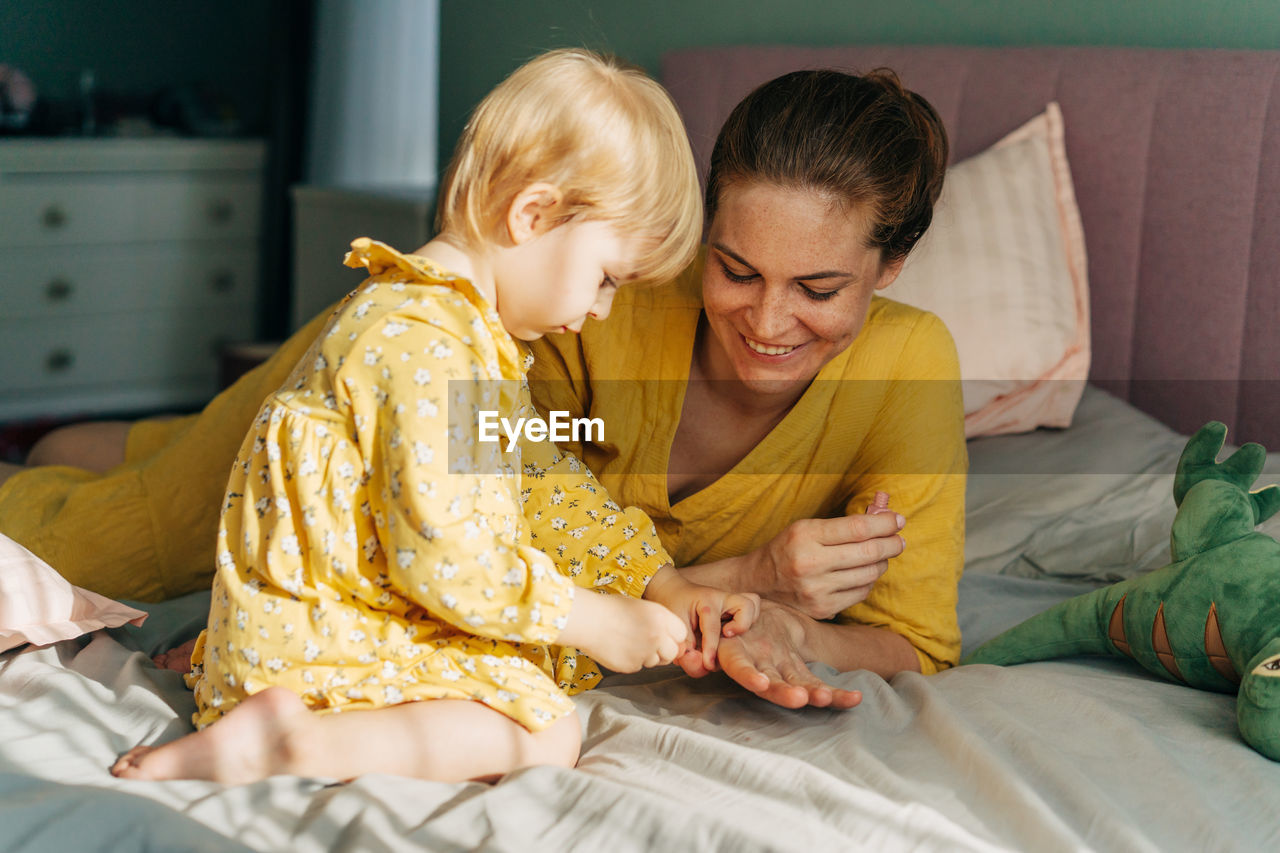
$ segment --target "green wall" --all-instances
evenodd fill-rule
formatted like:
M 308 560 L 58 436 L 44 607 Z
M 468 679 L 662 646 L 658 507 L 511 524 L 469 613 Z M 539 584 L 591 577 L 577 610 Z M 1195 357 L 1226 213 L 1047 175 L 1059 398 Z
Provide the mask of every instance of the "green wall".
M 617 0 L 610 2 L 568 0 L 441 0 L 440 143 L 442 169 L 472 106 L 519 63 L 546 48 L 581 45 L 611 51 L 657 73 L 662 53 L 671 49 L 696 46 L 753 43 L 757 44 L 942 43 L 981 45 L 1032 45 L 1039 44 L 1280 49 L 1280 0 L 891 0 Z
M 76 95 L 81 69 L 93 69 L 99 89 L 115 94 L 148 95 L 163 87 L 204 84 L 229 99 L 247 125 L 258 130 L 264 124 L 268 92 L 270 3 L 286 0 L 227 0 L 223 3 L 193 0 L 0 0 L 0 62 L 19 67 L 32 78 L 41 94 L 52 99 L 70 99 Z

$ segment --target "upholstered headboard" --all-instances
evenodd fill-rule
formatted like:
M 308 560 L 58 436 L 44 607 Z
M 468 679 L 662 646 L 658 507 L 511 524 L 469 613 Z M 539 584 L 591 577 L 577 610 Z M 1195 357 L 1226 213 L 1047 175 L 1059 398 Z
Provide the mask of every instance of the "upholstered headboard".
M 682 109 L 700 165 L 704 171 L 717 130 L 734 104 L 753 87 L 791 69 L 829 67 L 860 71 L 889 66 L 936 107 L 950 131 L 954 160 L 979 152 L 1056 100 L 1064 113 L 1068 154 L 1083 221 L 1089 258 L 1093 353 L 1091 380 L 1185 433 L 1213 417 L 1232 426 L 1232 441 L 1256 440 L 1280 449 L 1280 52 L 1103 48 L 981 48 L 921 46 L 852 46 L 839 48 L 763 47 L 713 48 L 673 52 L 663 59 L 663 80 Z

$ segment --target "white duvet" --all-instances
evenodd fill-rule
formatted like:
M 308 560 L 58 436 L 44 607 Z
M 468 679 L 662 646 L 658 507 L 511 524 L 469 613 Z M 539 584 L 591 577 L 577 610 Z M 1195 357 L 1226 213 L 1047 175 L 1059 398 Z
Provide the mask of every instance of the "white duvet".
M 864 692 L 863 704 L 851 711 L 783 710 L 749 696 L 721 675 L 693 681 L 670 669 L 616 677 L 577 699 L 585 728 L 583 757 L 577 770 L 533 769 L 512 774 L 496 785 L 447 785 L 374 775 L 346 784 L 284 776 L 233 789 L 206 782 L 139 783 L 113 779 L 106 770 L 117 755 L 138 742 L 161 742 L 188 732 L 192 701 L 178 674 L 156 670 L 147 654 L 198 629 L 208 596 L 193 596 L 157 607 L 149 624 L 0 655 L 0 850 L 381 850 L 799 850 L 1280 850 L 1280 766 L 1249 750 L 1235 732 L 1234 699 L 1166 683 L 1120 660 L 1073 659 L 1011 667 L 962 667 L 929 677 L 903 673 L 888 682 L 868 673 L 816 670 L 836 684 Z M 1091 387 L 1070 430 L 972 442 L 968 563 L 959 607 L 967 647 L 1098 580 L 1160 565 L 1167 557 L 1170 477 L 1182 440 L 1135 411 Z

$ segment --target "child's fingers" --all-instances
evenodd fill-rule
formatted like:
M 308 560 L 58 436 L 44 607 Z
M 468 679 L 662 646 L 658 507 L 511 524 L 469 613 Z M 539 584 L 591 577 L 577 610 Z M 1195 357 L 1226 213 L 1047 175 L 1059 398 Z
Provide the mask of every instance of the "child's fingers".
M 752 593 L 731 594 L 726 600 L 725 612 L 732 614 L 733 618 L 722 626 L 721 632 L 724 637 L 731 637 L 743 634 L 751 627 L 758 615 L 760 604 L 759 595 Z
M 713 669 L 715 665 L 717 647 L 721 632 L 721 614 L 718 608 L 714 608 L 707 603 L 703 602 L 698 605 L 697 614 L 702 644 L 702 654 L 704 666 L 709 670 Z

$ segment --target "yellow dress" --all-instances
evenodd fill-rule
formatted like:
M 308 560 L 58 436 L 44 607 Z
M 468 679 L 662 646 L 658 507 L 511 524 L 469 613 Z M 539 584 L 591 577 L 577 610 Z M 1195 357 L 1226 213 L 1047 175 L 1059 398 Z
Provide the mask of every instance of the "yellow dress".
M 363 709 L 436 698 L 479 700 L 536 732 L 573 708 L 567 694 L 595 685 L 601 674 L 588 658 L 569 649 L 547 650 L 565 625 L 574 596 L 606 591 L 640 597 L 654 571 L 669 560 L 646 516 L 613 503 L 576 459 L 547 442 L 525 441 L 508 454 L 474 442 L 475 405 L 511 418 L 533 414 L 523 376 L 529 357 L 503 329 L 496 313 L 473 287 L 427 261 L 363 239 L 347 261 L 374 273 L 336 312 L 282 387 L 264 402 L 231 469 L 216 546 L 216 568 L 208 627 L 192 658 L 198 728 L 210 724 L 246 696 L 273 685 L 289 687 L 314 711 Z
M 891 507 L 907 517 L 905 552 L 893 560 L 866 600 L 836 617 L 844 621 L 888 628 L 911 641 L 925 674 L 957 663 L 961 640 L 956 613 L 957 588 L 963 565 L 966 452 L 958 361 L 951 336 L 937 316 L 884 298 L 874 298 L 866 322 L 851 346 L 827 363 L 786 417 L 724 477 L 671 505 L 666 484 L 668 457 L 680 416 L 701 309 L 701 262 L 670 283 L 656 288 L 621 288 L 606 321 L 586 323 L 581 336 L 551 335 L 534 345 L 536 360 L 529 374 L 535 405 L 603 419 L 606 442 L 562 445 L 585 462 L 616 501 L 645 511 L 679 567 L 740 555 L 762 546 L 794 520 L 864 512 L 878 489 L 891 493 Z

